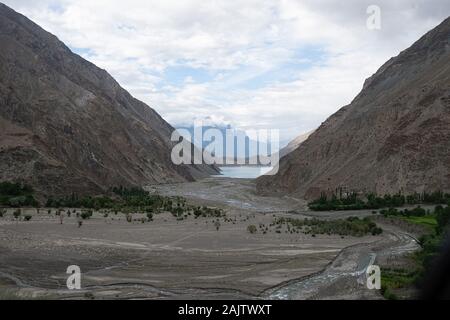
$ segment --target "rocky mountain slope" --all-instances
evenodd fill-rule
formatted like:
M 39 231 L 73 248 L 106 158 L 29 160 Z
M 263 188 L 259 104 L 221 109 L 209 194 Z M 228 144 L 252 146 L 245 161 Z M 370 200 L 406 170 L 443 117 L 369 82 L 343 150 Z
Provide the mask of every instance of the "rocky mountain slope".
M 20 181 L 29 183 L 42 193 L 55 195 L 75 192 L 81 194 L 103 191 L 112 186 L 186 181 L 215 172 L 215 168 L 204 166 L 176 166 L 172 164 L 170 156 L 172 144 L 169 137 L 174 129 L 147 105 L 135 99 L 116 82 L 108 73 L 73 53 L 59 40 L 26 18 L 0 3 L 0 180 Z
M 281 158 L 287 155 L 297 149 L 302 143 L 308 139 L 310 135 L 314 132 L 314 130 L 309 132 L 308 132 L 298 136 L 288 143 L 288 145 L 280 150 L 280 158 Z
M 262 177 L 257 182 L 258 191 L 262 193 L 289 193 L 310 198 L 317 197 L 322 191 L 331 192 L 340 187 L 361 192 L 394 193 L 401 191 L 405 193 L 440 190 L 450 191 L 450 17 L 424 36 L 412 46 L 382 66 L 377 73 L 366 81 L 362 91 L 351 104 L 342 108 L 328 119 L 297 149 L 281 160 L 278 175 Z

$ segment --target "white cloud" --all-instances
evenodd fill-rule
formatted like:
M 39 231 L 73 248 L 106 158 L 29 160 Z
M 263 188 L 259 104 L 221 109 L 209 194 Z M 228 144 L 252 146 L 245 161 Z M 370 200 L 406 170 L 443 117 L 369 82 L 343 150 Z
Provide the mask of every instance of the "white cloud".
M 116 0 L 36 0 L 32 2 L 21 0 L 5 0 L 6 4 L 23 13 L 59 38 L 90 61 L 107 70 L 132 94 L 146 102 L 173 124 L 186 124 L 197 118 L 205 118 L 222 123 L 229 123 L 242 128 L 265 126 L 282 129 L 282 135 L 289 138 L 318 126 L 329 115 L 352 100 L 361 88 L 364 80 L 373 73 L 389 58 L 410 45 L 422 35 L 449 15 L 450 3 L 446 0 L 378 0 L 374 3 L 364 0 L 330 1 L 304 0 L 256 0 L 236 1 L 224 0 L 212 1 L 192 0 L 178 1 Z M 382 12 L 382 30 L 372 32 L 366 28 L 366 7 L 372 4 L 380 5 Z M 171 68 L 180 73 L 180 78 L 167 72 Z

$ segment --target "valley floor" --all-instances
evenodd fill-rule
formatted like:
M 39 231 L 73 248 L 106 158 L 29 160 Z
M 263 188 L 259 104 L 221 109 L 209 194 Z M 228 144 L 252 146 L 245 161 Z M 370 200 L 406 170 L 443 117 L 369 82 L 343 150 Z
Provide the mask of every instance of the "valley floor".
M 138 214 L 133 217 L 137 220 L 130 224 L 122 214 L 105 216 L 97 212 L 79 228 L 75 217 L 65 218 L 63 225 L 55 215 L 48 215 L 46 210 L 24 209 L 24 213 L 34 215 L 30 221 L 14 221 L 11 209 L 0 221 L 0 299 L 17 298 L 79 299 L 84 298 L 130 299 L 257 299 L 261 298 L 282 299 L 326 299 L 330 298 L 357 299 L 379 299 L 382 295 L 366 288 L 362 275 L 368 263 L 386 263 L 418 248 L 412 232 L 393 225 L 380 223 L 385 231 L 381 236 L 347 237 L 320 235 L 313 236 L 300 233 L 289 233 L 282 229 L 279 234 L 273 230 L 251 234 L 246 230 L 249 225 L 270 225 L 276 217 L 306 217 L 337 218 L 372 215 L 371 211 L 328 213 L 315 213 L 307 210 L 305 201 L 299 199 L 258 197 L 254 192 L 255 188 L 252 180 L 220 178 L 210 178 L 197 182 L 172 185 L 149 186 L 148 190 L 162 195 L 185 196 L 190 203 L 225 208 L 228 220 L 222 221 L 217 231 L 214 218 L 188 218 L 179 222 L 169 213 L 155 214 L 154 221 L 142 223 Z M 66 287 L 66 268 L 71 265 L 80 266 L 82 274 L 80 291 L 69 291 Z

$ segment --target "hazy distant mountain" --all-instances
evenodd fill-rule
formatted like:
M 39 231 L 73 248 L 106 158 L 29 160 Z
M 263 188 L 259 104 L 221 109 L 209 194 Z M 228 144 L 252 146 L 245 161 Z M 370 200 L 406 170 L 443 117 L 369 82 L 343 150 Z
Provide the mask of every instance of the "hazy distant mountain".
M 0 180 L 17 180 L 29 183 L 42 192 L 49 194 L 100 192 L 112 186 L 184 181 L 216 171 L 212 167 L 202 166 L 191 167 L 173 165 L 170 156 L 172 144 L 169 137 L 174 129 L 147 105 L 135 99 L 116 82 L 108 73 L 73 53 L 61 42 L 25 17 L 0 3 Z
M 216 151 L 216 156 L 219 158 L 224 157 L 227 153 L 227 130 L 229 130 L 233 133 L 234 143 L 233 153 L 234 157 L 228 157 L 232 161 L 238 159 L 243 159 L 248 162 L 249 158 L 257 161 L 258 152 L 261 153 L 266 154 L 271 152 L 271 145 L 270 141 L 263 141 L 259 142 L 249 137 L 244 130 L 240 130 L 229 126 L 218 126 L 206 125 L 201 128 L 203 134 L 210 129 L 218 130 L 223 138 L 222 144 L 217 143 L 219 147 Z M 180 127 L 179 129 L 183 129 L 189 132 L 190 137 L 188 137 L 191 142 L 192 140 L 198 148 L 206 149 L 213 142 L 207 141 L 201 137 L 195 137 L 198 139 L 194 141 L 194 127 Z M 238 147 L 238 138 L 241 144 L 242 142 L 242 147 Z
M 450 191 L 450 17 L 419 40 L 414 45 L 383 65 L 377 73 L 367 80 L 362 91 L 351 104 L 341 109 L 327 120 L 297 149 L 281 160 L 279 174 L 260 178 L 257 183 L 259 192 L 266 193 L 293 193 L 310 198 L 318 196 L 321 191 L 330 191 L 342 186 L 359 191 L 374 191 L 380 194 L 393 193 L 400 191 L 407 193 L 426 190 L 439 190 Z

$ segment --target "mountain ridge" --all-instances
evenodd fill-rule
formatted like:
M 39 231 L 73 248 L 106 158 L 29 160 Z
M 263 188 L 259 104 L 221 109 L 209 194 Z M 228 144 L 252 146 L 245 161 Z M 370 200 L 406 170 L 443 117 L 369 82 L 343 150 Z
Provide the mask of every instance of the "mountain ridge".
M 217 171 L 213 166 L 176 166 L 171 162 L 170 151 L 174 143 L 169 140 L 174 129 L 158 114 L 147 105 L 131 96 L 111 75 L 74 53 L 55 36 L 49 33 L 27 18 L 4 5 L 0 4 L 0 95 L 0 122 L 5 129 L 0 134 L 0 179 L 20 181 L 31 185 L 44 194 L 58 195 L 73 192 L 81 194 L 94 192 L 100 194 L 112 186 L 190 181 Z
M 321 192 L 331 193 L 342 187 L 360 192 L 375 192 L 380 194 L 401 192 L 410 193 L 433 189 L 446 191 L 450 190 L 450 76 L 450 17 L 418 40 L 413 45 L 385 63 L 373 76 L 366 80 L 362 90 L 349 105 L 342 108 L 330 117 L 297 149 L 281 160 L 278 175 L 259 178 L 257 182 L 257 191 L 264 194 L 283 193 L 296 194 L 303 197 L 312 198 L 319 196 Z

